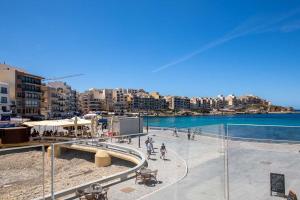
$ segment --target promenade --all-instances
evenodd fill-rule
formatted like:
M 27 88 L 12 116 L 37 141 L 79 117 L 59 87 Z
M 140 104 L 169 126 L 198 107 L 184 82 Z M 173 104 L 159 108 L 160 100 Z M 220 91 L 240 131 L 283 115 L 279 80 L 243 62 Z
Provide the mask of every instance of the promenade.
M 179 160 L 175 162 L 180 164 L 183 159 L 188 168 L 188 173 L 184 176 L 184 170 L 172 162 L 172 166 L 167 166 L 168 161 L 160 162 L 158 154 L 155 158 L 159 160 L 149 161 L 149 167 L 159 169 L 159 179 L 164 180 L 162 184 L 152 187 L 134 184 L 134 180 L 127 181 L 112 187 L 109 195 L 111 199 L 145 199 L 149 200 L 174 199 L 181 199 L 192 200 L 197 199 L 214 200 L 225 200 L 225 179 L 224 156 L 223 142 L 221 138 L 214 138 L 203 136 L 197 136 L 195 140 L 188 140 L 185 133 L 179 133 L 179 137 L 173 137 L 171 131 L 155 131 L 151 130 L 148 135 L 153 138 L 155 142 L 155 147 L 159 147 L 162 142 L 166 144 L 168 151 L 167 155 L 172 161 Z M 285 144 L 266 143 L 243 141 L 230 141 L 228 147 L 229 159 L 229 185 L 230 199 L 235 200 L 241 199 L 246 200 L 264 200 L 279 199 L 279 197 L 270 196 L 270 172 L 285 174 L 286 180 L 286 194 L 290 188 L 300 195 L 300 173 L 299 169 L 300 165 L 300 144 Z M 125 187 L 132 187 L 136 188 L 133 192 L 125 193 L 120 190 Z M 144 143 L 145 137 L 142 137 L 141 142 L 144 151 Z M 137 146 L 137 139 L 133 139 L 133 146 Z

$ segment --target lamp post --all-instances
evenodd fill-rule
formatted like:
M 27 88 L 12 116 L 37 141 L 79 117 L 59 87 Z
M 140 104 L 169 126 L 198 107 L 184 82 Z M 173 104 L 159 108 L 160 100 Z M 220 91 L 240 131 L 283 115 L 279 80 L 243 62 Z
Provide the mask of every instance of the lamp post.
M 140 131 L 141 133 L 140 128 L 140 110 L 139 112 L 139 116 L 138 114 L 139 122 L 139 134 L 138 147 L 141 148 L 140 141 Z
M 148 122 L 148 118 L 149 108 L 147 110 L 147 119 L 146 117 L 147 121 L 147 133 L 148 135 L 149 126 Z

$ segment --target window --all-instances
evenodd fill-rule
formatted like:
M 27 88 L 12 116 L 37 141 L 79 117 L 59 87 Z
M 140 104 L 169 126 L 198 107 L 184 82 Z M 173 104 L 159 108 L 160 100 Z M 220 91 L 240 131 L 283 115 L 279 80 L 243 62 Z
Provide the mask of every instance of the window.
M 7 94 L 7 92 L 8 92 L 6 87 L 1 87 L 1 93 L 3 94 Z
M 3 112 L 7 112 L 7 110 L 6 106 L 2 106 L 2 110 Z
M 7 103 L 7 97 L 1 97 L 1 103 Z

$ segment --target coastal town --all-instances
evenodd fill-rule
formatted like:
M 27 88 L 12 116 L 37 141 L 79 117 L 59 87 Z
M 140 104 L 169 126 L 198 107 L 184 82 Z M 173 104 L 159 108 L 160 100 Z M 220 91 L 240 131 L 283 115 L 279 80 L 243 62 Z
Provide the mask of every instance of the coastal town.
M 1 8 L 0 91 L 0 200 L 229 200 L 300 200 L 300 95 L 299 91 L 300 79 L 300 1 L 159 1 L 121 0 L 105 1 L 66 0 L 62 1 L 0 1 Z
M 53 79 L 48 80 L 41 76 L 32 74 L 23 69 L 4 64 L 0 64 L 1 105 L 0 114 L 3 119 L 10 116 L 16 116 L 43 119 L 50 119 L 65 118 L 83 114 L 99 112 L 110 113 L 118 115 L 123 115 L 127 113 L 142 113 L 154 116 L 169 116 L 192 115 L 215 114 L 261 113 L 282 112 L 292 112 L 294 108 L 288 108 L 274 105 L 269 101 L 253 95 L 237 96 L 231 94 L 227 96 L 219 95 L 216 97 L 194 97 L 172 96 L 168 95 L 164 96 L 157 92 L 148 92 L 143 89 L 126 89 L 122 88 L 108 89 L 104 89 L 92 88 L 83 92 L 79 92 L 71 86 L 61 80 Z M 67 78 L 63 76 L 61 79 Z

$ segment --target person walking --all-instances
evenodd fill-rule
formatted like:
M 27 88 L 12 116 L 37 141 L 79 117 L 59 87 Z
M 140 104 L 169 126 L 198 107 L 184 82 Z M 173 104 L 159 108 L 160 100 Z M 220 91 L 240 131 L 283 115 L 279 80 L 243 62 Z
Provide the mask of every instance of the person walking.
M 149 141 L 147 144 L 147 158 L 149 161 L 151 154 L 151 149 L 152 151 L 151 146 L 150 142 Z
M 151 148 L 151 152 L 154 153 L 154 148 L 153 144 L 154 142 L 152 138 L 150 138 L 149 141 Z
M 190 129 L 188 129 L 188 132 L 187 135 L 189 141 L 191 136 Z
M 146 147 L 146 149 L 148 144 L 150 141 L 150 139 L 149 136 L 145 142 Z
M 177 130 L 175 127 L 173 134 L 173 136 L 178 137 Z
M 166 147 L 164 143 L 163 142 L 160 148 L 160 154 L 161 152 L 160 158 L 164 160 L 165 160 L 165 156 L 167 152 Z
M 195 140 L 196 129 L 195 129 L 192 134 L 191 137 L 192 140 Z

